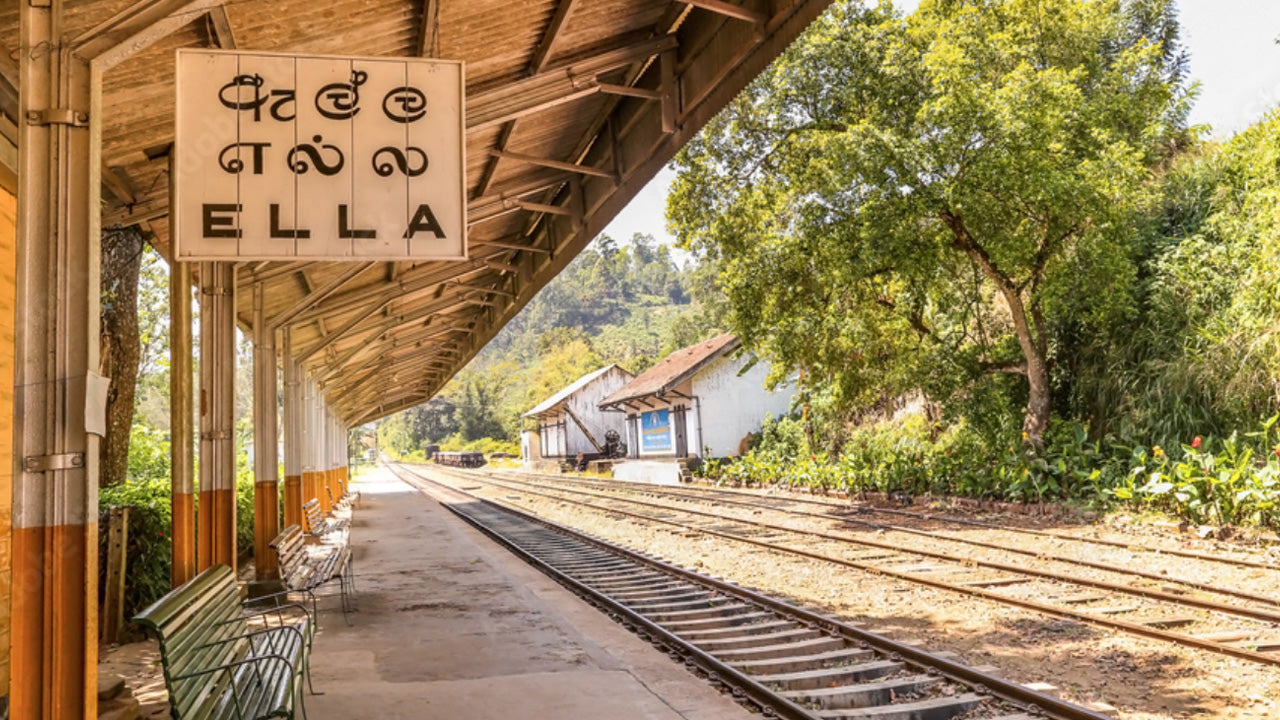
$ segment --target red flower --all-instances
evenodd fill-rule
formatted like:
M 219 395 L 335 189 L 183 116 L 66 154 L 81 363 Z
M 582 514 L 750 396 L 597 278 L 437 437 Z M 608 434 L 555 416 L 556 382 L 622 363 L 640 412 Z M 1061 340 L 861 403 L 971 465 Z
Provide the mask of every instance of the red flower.
M 1280 447 L 1277 447 L 1275 450 L 1275 455 L 1276 453 L 1277 457 L 1280 457 Z
M 164 533 L 162 531 L 158 531 L 157 533 L 157 537 L 162 538 L 164 537 Z
M 1191 443 L 1191 447 L 1194 449 L 1199 449 L 1202 444 L 1202 439 L 1200 436 L 1196 436 Z

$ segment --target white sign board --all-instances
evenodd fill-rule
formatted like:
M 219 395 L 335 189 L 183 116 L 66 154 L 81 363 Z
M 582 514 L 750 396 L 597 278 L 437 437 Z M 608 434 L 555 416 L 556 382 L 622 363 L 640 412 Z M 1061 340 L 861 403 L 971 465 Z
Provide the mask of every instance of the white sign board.
M 174 195 L 171 221 L 175 257 L 180 260 L 444 260 L 466 258 L 464 75 L 462 62 L 411 58 L 349 58 L 226 51 L 178 50 Z

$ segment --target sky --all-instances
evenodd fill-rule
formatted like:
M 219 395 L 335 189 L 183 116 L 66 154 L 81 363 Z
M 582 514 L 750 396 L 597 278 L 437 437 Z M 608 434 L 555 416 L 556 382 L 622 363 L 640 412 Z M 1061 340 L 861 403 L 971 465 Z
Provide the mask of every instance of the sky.
M 1199 94 L 1190 117 L 1192 124 L 1210 126 L 1208 136 L 1223 139 L 1243 129 L 1280 103 L 1280 46 L 1275 43 L 1280 34 L 1280 3 L 1275 0 L 1179 0 L 1178 5 L 1184 45 L 1190 52 L 1190 74 L 1199 84 Z M 675 173 L 664 168 L 605 229 L 605 233 L 618 240 L 627 240 L 634 233 L 648 233 L 665 244 L 674 242 L 666 230 L 665 199 Z M 897 3 L 905 11 L 913 11 L 919 0 L 905 0 Z

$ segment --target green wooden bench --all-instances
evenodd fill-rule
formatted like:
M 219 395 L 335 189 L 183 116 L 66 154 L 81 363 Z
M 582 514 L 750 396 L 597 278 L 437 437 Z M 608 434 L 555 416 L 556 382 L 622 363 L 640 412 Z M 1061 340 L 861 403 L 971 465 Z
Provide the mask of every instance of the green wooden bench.
M 135 617 L 135 622 L 154 633 L 159 641 L 163 671 L 174 720 L 197 720 L 294 718 L 299 709 L 306 718 L 302 697 L 304 676 L 310 684 L 308 663 L 315 625 L 309 613 L 299 605 L 279 604 L 279 595 L 262 599 L 277 604 L 260 610 L 245 609 L 235 576 L 227 565 L 215 565 L 166 595 Z
M 314 498 L 303 504 L 303 508 L 309 530 L 308 535 L 319 538 L 325 538 L 334 533 L 345 533 L 349 526 L 349 522 L 346 518 L 325 519 L 318 500 Z
M 327 584 L 338 581 L 344 619 L 350 624 L 349 614 L 354 608 L 351 597 L 354 592 L 354 573 L 351 549 L 346 543 L 338 544 L 308 545 L 305 534 L 297 524 L 286 528 L 268 544 L 276 554 L 281 580 L 287 591 L 305 593 L 310 600 L 313 616 L 317 617 L 316 612 L 316 591 Z

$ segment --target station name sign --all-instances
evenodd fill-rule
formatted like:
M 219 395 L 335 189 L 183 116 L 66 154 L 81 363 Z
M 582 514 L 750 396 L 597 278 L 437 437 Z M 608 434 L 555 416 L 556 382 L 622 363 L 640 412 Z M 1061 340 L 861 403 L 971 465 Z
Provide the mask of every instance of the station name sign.
M 227 51 L 179 50 L 177 54 L 177 89 L 172 223 L 174 251 L 178 260 L 446 260 L 466 258 L 464 71 L 461 62 L 411 58 L 348 58 Z

